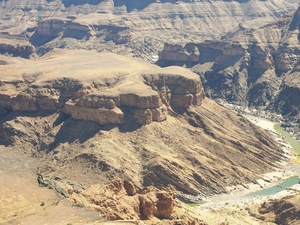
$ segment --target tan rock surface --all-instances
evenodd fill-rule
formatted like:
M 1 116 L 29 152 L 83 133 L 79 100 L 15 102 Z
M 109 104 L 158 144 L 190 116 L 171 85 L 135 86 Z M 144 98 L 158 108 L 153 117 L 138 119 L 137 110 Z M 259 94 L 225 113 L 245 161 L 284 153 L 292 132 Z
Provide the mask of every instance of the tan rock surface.
M 93 184 L 119 177 L 130 180 L 138 187 L 153 185 L 160 188 L 172 185 L 182 199 L 187 194 L 195 196 L 223 192 L 225 186 L 248 182 L 279 165 L 277 162 L 283 159 L 283 153 L 273 140 L 242 117 L 225 109 L 208 99 L 203 99 L 204 93 L 198 76 L 190 71 L 180 67 L 160 68 L 142 61 L 107 53 L 102 54 L 85 51 L 69 51 L 57 50 L 38 59 L 28 60 L 17 58 L 1 57 L 9 63 L 1 66 L 1 106 L 3 110 L 0 138 L 1 144 L 20 146 L 38 157 L 44 157 L 43 171 L 50 176 L 58 173 L 87 185 Z M 72 174 L 73 170 L 78 171 L 79 175 Z M 64 107 L 64 112 L 59 111 Z M 195 198 L 188 195 L 187 198 Z
M 294 0 L 257 1 L 253 0 L 241 1 L 195 1 L 191 0 L 183 1 L 170 0 L 166 1 L 125 1 L 119 0 L 105 1 L 99 0 L 95 1 L 83 0 L 75 3 L 67 0 L 47 1 L 39 1 L 35 3 L 23 0 L 17 1 L 10 0 L 1 2 L 0 9 L 1 30 L 13 35 L 26 35 L 33 45 L 37 47 L 38 54 L 43 54 L 47 51 L 56 47 L 76 49 L 80 48 L 87 49 L 96 49 L 100 51 L 106 50 L 126 55 L 141 57 L 151 61 L 155 61 L 158 53 L 163 47 L 164 41 L 171 40 L 177 44 L 187 43 L 193 41 L 201 41 L 211 39 L 217 39 L 228 32 L 236 30 L 241 26 L 248 28 L 257 28 L 278 17 L 294 10 L 298 7 L 298 2 Z M 198 54 L 187 54 L 182 51 L 181 58 L 188 58 L 193 61 L 197 59 Z M 275 31 L 276 37 L 280 33 Z
M 8 57 L 3 57 L 3 61 L 9 61 L 6 65 L 2 65 L 0 69 L 3 73 L 1 87 L 1 107 L 8 108 L 15 111 L 22 111 L 56 110 L 64 108 L 64 112 L 76 119 L 95 121 L 102 125 L 109 124 L 123 124 L 124 113 L 122 108 L 129 107 L 134 111 L 134 116 L 140 124 L 148 124 L 154 121 L 161 121 L 167 118 L 166 107 L 170 104 L 174 104 L 174 106 L 187 108 L 191 105 L 200 105 L 204 95 L 201 83 L 196 74 L 181 68 L 161 68 L 146 63 L 140 60 L 134 60 L 109 53 L 100 53 L 84 51 L 67 51 L 57 50 L 39 59 L 28 61 L 19 59 L 13 60 Z M 163 107 L 162 94 L 156 87 L 167 87 L 171 96 Z M 18 84 L 12 87 L 16 83 Z
M 262 109 L 273 110 L 277 113 L 288 116 L 290 120 L 298 121 L 300 113 L 298 98 L 299 90 L 299 53 L 300 48 L 298 35 L 299 33 L 297 22 L 299 16 L 300 8 L 298 10 L 283 16 L 267 24 L 256 29 L 244 27 L 241 23 L 238 31 L 229 33 L 223 36 L 221 41 L 210 41 L 189 43 L 184 45 L 172 44 L 165 44 L 164 49 L 160 52 L 159 57 L 158 65 L 165 66 L 178 65 L 191 68 L 195 72 L 200 75 L 207 96 L 218 99 L 223 99 L 234 104 L 253 107 L 258 107 Z M 195 62 L 187 57 L 181 58 L 183 52 L 189 55 L 194 53 L 196 48 L 200 54 Z
M 72 207 L 69 201 L 60 199 L 60 197 L 54 193 L 53 189 L 42 188 L 38 185 L 36 173 L 39 162 L 20 151 L 16 151 L 16 149 L 0 146 L 0 151 L 1 155 L 0 164 L 0 224 L 18 224 L 22 225 L 31 224 L 66 224 L 70 223 L 75 224 L 94 224 L 95 222 L 103 219 L 95 212 L 84 208 Z
M 74 202 L 78 207 L 82 203 L 98 210 L 108 219 L 121 220 L 138 223 L 141 218 L 149 218 L 149 224 L 193 223 L 197 215 L 190 216 L 185 207 L 174 203 L 174 193 L 169 191 L 163 192 L 146 192 L 140 198 L 141 190 L 144 186 L 154 186 L 161 189 L 172 188 L 179 200 L 196 201 L 207 195 L 225 192 L 225 187 L 253 181 L 260 175 L 280 166 L 279 162 L 284 159 L 284 153 L 266 133 L 241 116 L 224 108 L 207 98 L 203 98 L 203 90 L 198 76 L 186 69 L 178 67 L 160 68 L 142 61 L 119 56 L 109 53 L 102 54 L 83 51 L 71 51 L 57 50 L 37 59 L 26 60 L 20 58 L 0 57 L 8 64 L 0 66 L 1 74 L 1 111 L 0 144 L 11 145 L 39 159 L 40 174 L 62 183 L 59 187 L 66 189 L 69 196 L 74 196 Z M 87 117 L 88 120 L 75 120 L 72 116 L 73 106 L 91 110 L 100 109 L 105 113 L 111 110 L 122 110 L 124 115 L 122 124 L 100 124 Z M 114 182 L 104 187 L 98 183 L 107 183 L 118 178 L 131 180 L 138 194 L 134 194 L 133 186 L 125 188 L 124 182 Z M 157 218 L 171 218 L 166 223 Z M 87 116 L 94 116 L 93 112 L 87 111 Z M 65 112 L 60 111 L 64 107 Z
M 0 37 L 0 54 L 3 54 L 17 56 L 21 56 L 27 58 L 28 58 L 31 56 L 35 56 L 36 50 L 35 48 L 26 38 L 17 36 L 13 36 L 1 34 Z
M 115 180 L 106 185 L 93 185 L 79 194 L 73 193 L 70 197 L 70 201 L 76 204 L 83 204 L 89 207 L 97 210 L 99 214 L 112 221 L 138 221 L 143 220 L 143 224 L 174 224 L 177 222 L 181 222 L 181 224 L 207 224 L 198 218 L 194 211 L 184 204 L 177 200 L 173 191 L 169 189 L 161 191 L 153 187 L 149 187 L 145 188 L 138 193 L 133 195 L 129 195 L 125 188 L 126 184 L 132 183 L 126 180 L 125 181 L 119 180 Z

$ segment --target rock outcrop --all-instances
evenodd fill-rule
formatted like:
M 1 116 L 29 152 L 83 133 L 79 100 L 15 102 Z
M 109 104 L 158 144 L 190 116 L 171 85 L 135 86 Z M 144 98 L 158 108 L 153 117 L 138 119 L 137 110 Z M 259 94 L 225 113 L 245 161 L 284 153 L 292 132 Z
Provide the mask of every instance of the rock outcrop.
M 130 115 L 140 124 L 148 124 L 154 121 L 160 122 L 166 119 L 169 106 L 183 108 L 187 108 L 192 105 L 200 105 L 204 97 L 203 89 L 200 81 L 196 74 L 182 70 L 174 74 L 175 68 L 162 69 L 158 67 L 144 64 L 145 70 L 142 62 L 138 62 L 141 69 L 134 77 L 137 79 L 134 86 L 130 87 L 131 77 L 126 74 L 131 73 L 132 68 L 127 64 L 127 69 L 122 69 L 122 63 L 126 62 L 130 63 L 128 59 L 108 54 L 100 54 L 94 53 L 91 62 L 82 63 L 77 61 L 86 69 L 80 71 L 89 77 L 89 67 L 93 67 L 97 70 L 102 70 L 101 61 L 104 57 L 106 61 L 112 60 L 115 65 L 115 68 L 106 68 L 112 72 L 103 72 L 104 75 L 94 76 L 88 79 L 80 79 L 81 74 L 75 78 L 67 77 L 59 71 L 61 70 L 51 69 L 51 72 L 41 72 L 30 74 L 30 66 L 23 68 L 23 73 L 17 78 L 12 80 L 8 77 L 2 81 L 1 86 L 0 107 L 14 111 L 32 111 L 49 110 L 56 111 L 62 109 L 66 114 L 70 115 L 77 120 L 87 120 L 97 122 L 102 125 L 111 124 L 122 124 L 125 114 L 124 108 L 126 108 Z M 73 51 L 62 53 L 68 62 L 67 69 L 73 66 L 74 54 L 88 54 L 87 52 Z M 41 60 L 42 63 L 51 63 L 50 59 Z M 47 78 L 48 73 L 55 74 L 54 76 Z M 3 70 L 11 65 L 2 65 Z M 110 74 L 119 74 L 114 77 Z M 97 66 L 99 60 L 101 63 Z M 26 63 L 30 64 L 30 60 Z
M 273 222 L 277 224 L 289 225 L 296 224 L 299 222 L 300 218 L 300 206 L 299 202 L 300 198 L 299 193 L 298 195 L 285 197 L 281 199 L 269 201 L 270 202 L 265 202 L 259 207 L 258 211 L 260 215 L 267 219 L 271 222 Z
M 0 60 L 5 61 L 0 67 L 1 72 L 0 99 L 1 111 L 0 144 L 19 146 L 41 160 L 41 173 L 50 176 L 57 174 L 87 185 L 108 181 L 117 177 L 132 181 L 140 189 L 144 186 L 154 186 L 162 189 L 171 185 L 175 190 L 178 198 L 197 202 L 202 194 L 213 194 L 225 192 L 224 187 L 251 181 L 258 178 L 258 174 L 267 172 L 278 166 L 277 162 L 285 158 L 279 146 L 265 133 L 237 114 L 223 108 L 205 97 L 199 76 L 187 69 L 179 67 L 170 67 L 162 68 L 144 61 L 125 57 L 110 53 L 100 53 L 81 50 L 55 50 L 39 58 L 31 60 L 1 56 Z M 129 183 L 126 187 L 128 195 L 134 195 L 134 191 Z M 160 196 L 162 204 L 169 201 L 169 197 Z
M 170 189 L 162 190 L 152 187 L 148 187 L 133 195 L 128 193 L 125 184 L 132 183 L 129 181 L 115 180 L 106 185 L 93 185 L 87 189 L 78 194 L 74 193 L 70 187 L 68 193 L 72 193 L 69 197 L 74 204 L 83 204 L 89 207 L 94 208 L 104 217 L 110 220 L 120 220 L 118 221 L 126 220 L 135 221 L 144 220 L 144 224 L 174 224 L 174 222 L 179 222 L 182 224 L 197 224 L 205 225 L 206 223 L 198 219 L 192 210 L 187 208 L 190 206 L 185 206 L 176 199 L 174 191 Z M 185 210 L 189 210 L 189 214 L 185 214 Z
M 1 3 L 0 8 L 1 30 L 12 34 L 25 35 L 37 49 L 38 54 L 43 54 L 53 48 L 84 49 L 96 49 L 100 51 L 110 51 L 125 55 L 141 57 L 153 62 L 157 60 L 157 52 L 161 50 L 166 40 L 171 40 L 178 44 L 187 43 L 193 40 L 198 42 L 210 39 L 218 39 L 225 33 L 235 30 L 240 26 L 253 27 L 259 27 L 271 20 L 297 9 L 298 5 L 294 0 L 286 0 L 283 4 L 281 0 L 269 1 L 256 1 L 252 0 L 242 1 L 192 1 L 156 1 L 152 0 L 146 1 L 126 1 L 122 0 L 104 1 L 91 1 L 85 0 L 74 2 L 65 0 L 32 2 L 23 0 L 18 1 L 8 0 Z M 180 58 L 184 59 L 189 57 L 192 61 L 197 59 L 198 55 L 196 50 L 195 54 L 189 55 L 185 52 L 181 52 Z
M 20 56 L 25 58 L 29 58 L 30 56 L 34 56 L 36 52 L 35 47 L 28 41 L 24 38 L 17 36 L 12 36 L 5 34 L 1 34 L 0 37 L 0 54 L 16 56 Z
M 103 39 L 105 42 L 112 41 L 117 44 L 125 44 L 131 41 L 131 37 L 129 27 L 123 26 L 119 26 L 116 24 L 107 24 L 106 22 L 98 24 L 96 22 L 88 23 L 83 19 L 81 20 L 76 20 L 76 17 L 68 17 L 66 18 L 52 18 L 39 21 L 36 31 L 31 38 L 31 42 L 37 45 L 41 45 L 53 39 L 58 37 L 65 38 L 73 38 L 79 40 L 88 40 L 94 37 Z M 93 15 L 96 17 L 98 15 Z
M 256 29 L 247 29 L 241 26 L 239 31 L 228 34 L 223 37 L 221 41 L 209 41 L 197 43 L 190 43 L 183 46 L 178 45 L 166 44 L 164 48 L 159 54 L 158 65 L 163 66 L 177 65 L 182 66 L 189 67 L 200 76 L 207 95 L 213 98 L 221 98 L 235 104 L 264 108 L 275 111 L 284 115 L 297 115 L 299 110 L 296 94 L 299 87 L 299 83 L 297 78 L 299 71 L 299 55 L 300 47 L 298 37 L 299 30 L 296 23 L 300 8 L 293 14 L 288 14 L 269 24 Z

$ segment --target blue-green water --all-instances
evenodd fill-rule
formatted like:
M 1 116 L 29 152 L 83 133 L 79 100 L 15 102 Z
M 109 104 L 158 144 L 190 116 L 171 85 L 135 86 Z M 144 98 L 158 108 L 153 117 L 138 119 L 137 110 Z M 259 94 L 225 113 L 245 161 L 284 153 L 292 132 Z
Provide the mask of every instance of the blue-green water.
M 284 129 L 280 124 L 276 124 L 274 127 L 275 130 L 279 133 L 283 135 L 290 144 L 295 151 L 296 152 L 299 154 L 300 154 L 300 143 L 295 139 L 286 131 Z
M 292 177 L 283 182 L 278 185 L 260 191 L 250 194 L 250 196 L 266 196 L 270 195 L 275 194 L 288 188 L 300 182 L 300 178 L 298 177 Z

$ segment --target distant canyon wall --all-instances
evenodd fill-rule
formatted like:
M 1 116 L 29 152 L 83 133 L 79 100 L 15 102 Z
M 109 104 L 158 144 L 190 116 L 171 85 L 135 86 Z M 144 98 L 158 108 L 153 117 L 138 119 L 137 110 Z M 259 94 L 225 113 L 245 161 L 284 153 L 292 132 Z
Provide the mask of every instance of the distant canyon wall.
M 300 57 L 299 28 L 297 24 L 300 8 L 294 14 L 290 14 L 279 19 L 274 22 L 255 30 L 242 28 L 238 31 L 227 35 L 220 41 L 208 41 L 196 43 L 189 43 L 185 45 L 172 44 L 166 43 L 163 50 L 159 54 L 158 65 L 163 66 L 178 65 L 188 67 L 200 75 L 207 95 L 213 98 L 221 98 L 233 103 L 246 106 L 253 106 L 273 110 L 284 115 L 300 115 L 299 97 L 300 89 L 298 78 L 300 71 Z
M 38 53 L 42 54 L 46 51 L 55 47 L 64 48 L 71 48 L 96 49 L 100 51 L 112 51 L 120 54 L 140 57 L 154 61 L 151 57 L 156 57 L 158 51 L 163 48 L 163 43 L 169 40 L 176 44 L 202 41 L 208 39 L 217 39 L 228 32 L 239 29 L 239 26 L 252 27 L 259 27 L 274 19 L 293 11 L 299 6 L 295 0 L 279 1 L 281 0 L 267 1 L 242 0 L 238 1 L 178 1 L 150 0 L 146 1 L 98 0 L 86 0 L 76 1 L 64 0 L 50 1 L 42 0 L 34 2 L 22 0 L 18 1 L 8 0 L 0 3 L 0 18 L 3 22 L 0 26 L 1 30 L 10 34 L 26 36 L 34 46 L 38 48 Z

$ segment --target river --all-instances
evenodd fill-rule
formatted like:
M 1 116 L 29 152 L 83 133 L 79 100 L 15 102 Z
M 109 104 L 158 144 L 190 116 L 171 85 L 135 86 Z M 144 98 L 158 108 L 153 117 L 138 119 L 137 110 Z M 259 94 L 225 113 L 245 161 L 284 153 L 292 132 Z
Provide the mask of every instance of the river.
M 273 172 L 263 176 L 263 179 L 258 180 L 256 184 L 246 184 L 241 186 L 231 187 L 228 189 L 230 193 L 221 195 L 211 196 L 208 198 L 206 203 L 197 206 L 198 209 L 218 208 L 230 205 L 243 205 L 260 203 L 269 198 L 280 198 L 291 193 L 294 188 L 300 191 L 300 165 L 294 162 L 286 161 L 283 169 L 277 169 Z M 291 156 L 291 148 L 285 147 L 289 144 L 285 142 L 288 141 L 298 154 L 300 153 L 300 143 L 296 140 L 277 123 L 261 118 L 247 115 L 245 117 L 255 124 L 270 132 L 270 134 L 276 135 L 275 139 L 281 144 L 284 151 Z M 280 139 L 283 134 L 284 139 Z M 267 179 L 270 182 L 266 182 Z M 278 133 L 282 134 L 278 135 Z

